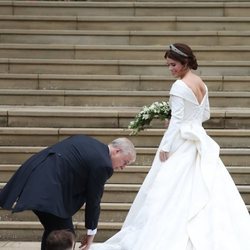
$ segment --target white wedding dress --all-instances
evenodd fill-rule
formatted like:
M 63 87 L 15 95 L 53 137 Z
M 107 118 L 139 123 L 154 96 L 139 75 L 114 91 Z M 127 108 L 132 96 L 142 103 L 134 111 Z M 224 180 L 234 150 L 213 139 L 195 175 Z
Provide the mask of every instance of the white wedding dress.
M 172 117 L 168 129 L 164 135 L 150 170 L 132 205 L 121 230 L 105 242 L 92 245 L 91 250 L 250 250 L 250 217 L 245 205 L 231 177 L 219 157 L 220 147 L 206 133 L 201 123 L 210 117 L 209 111 L 208 92 L 199 104 L 191 89 L 181 80 L 177 80 L 173 85 L 170 92 L 170 103 L 172 110 Z M 164 162 L 159 162 L 159 149 L 171 152 L 169 159 Z

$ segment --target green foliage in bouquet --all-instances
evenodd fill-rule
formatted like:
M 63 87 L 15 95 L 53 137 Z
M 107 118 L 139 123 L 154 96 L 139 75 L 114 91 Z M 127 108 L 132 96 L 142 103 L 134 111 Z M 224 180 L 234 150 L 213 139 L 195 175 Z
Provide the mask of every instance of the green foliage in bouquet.
M 167 102 L 161 101 L 163 102 L 155 102 L 148 106 L 144 106 L 140 112 L 136 115 L 134 120 L 130 122 L 129 126 L 128 127 L 129 129 L 133 129 L 130 135 L 136 135 L 139 131 L 144 130 L 145 126 L 149 126 L 151 122 L 154 118 L 162 120 L 166 119 L 170 119 L 171 115 L 171 111 L 169 103 Z

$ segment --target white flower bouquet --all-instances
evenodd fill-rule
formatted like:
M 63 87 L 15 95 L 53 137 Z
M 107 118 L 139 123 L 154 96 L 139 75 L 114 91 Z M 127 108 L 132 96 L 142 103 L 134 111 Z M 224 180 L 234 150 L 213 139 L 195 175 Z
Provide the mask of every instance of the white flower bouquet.
M 154 118 L 162 120 L 166 119 L 170 119 L 171 115 L 171 109 L 169 103 L 170 102 L 166 102 L 162 101 L 163 102 L 155 102 L 148 106 L 144 106 L 140 112 L 136 115 L 134 120 L 130 122 L 130 123 L 128 127 L 129 129 L 133 129 L 131 133 L 131 135 L 136 135 L 139 131 L 144 130 L 145 126 L 149 126 L 151 122 Z

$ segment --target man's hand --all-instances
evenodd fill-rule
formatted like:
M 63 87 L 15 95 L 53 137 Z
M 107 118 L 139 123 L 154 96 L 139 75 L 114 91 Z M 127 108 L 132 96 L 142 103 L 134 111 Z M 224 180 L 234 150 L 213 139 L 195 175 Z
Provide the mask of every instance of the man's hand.
M 89 250 L 92 243 L 94 239 L 95 235 L 84 235 L 81 240 L 81 244 L 79 248 L 82 250 Z
M 166 152 L 161 150 L 159 154 L 160 157 L 160 161 L 163 162 L 167 160 L 169 156 L 169 152 Z

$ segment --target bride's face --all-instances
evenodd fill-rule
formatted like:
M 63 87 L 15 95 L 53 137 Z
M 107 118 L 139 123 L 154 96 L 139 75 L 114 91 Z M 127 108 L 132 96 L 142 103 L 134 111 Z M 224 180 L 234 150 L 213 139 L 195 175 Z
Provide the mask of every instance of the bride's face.
M 188 71 L 186 66 L 182 64 L 178 61 L 174 60 L 170 58 L 168 58 L 166 59 L 167 63 L 167 66 L 169 69 L 172 75 L 177 78 L 182 78 L 187 72 Z

